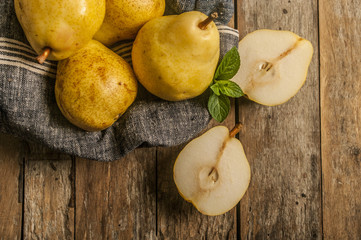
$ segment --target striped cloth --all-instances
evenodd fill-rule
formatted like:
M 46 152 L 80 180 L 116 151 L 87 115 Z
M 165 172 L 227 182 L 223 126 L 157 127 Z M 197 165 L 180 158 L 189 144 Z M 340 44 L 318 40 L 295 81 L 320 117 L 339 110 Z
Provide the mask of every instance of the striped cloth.
M 0 37 L 0 64 L 5 65 L 23 68 L 29 71 L 54 78 L 56 74 L 56 62 L 46 61 L 43 65 L 36 63 L 35 59 L 37 55 L 30 45 L 10 38 Z
M 13 0 L 3 0 L 0 4 L 0 124 L 0 131 L 20 137 L 26 140 L 40 143 L 55 150 L 76 156 L 102 161 L 112 161 L 120 158 L 137 147 L 160 146 L 171 146 L 180 144 L 191 139 L 206 127 L 211 118 L 207 110 L 208 91 L 197 98 L 179 102 L 168 102 L 160 99 L 150 94 L 140 84 L 137 99 L 122 117 L 111 127 L 103 131 L 95 132 L 86 132 L 70 124 L 63 116 L 57 106 L 54 95 L 54 89 L 57 64 L 55 61 L 46 61 L 41 65 L 35 60 L 36 54 L 27 41 L 14 13 Z M 217 23 L 220 32 L 221 46 L 221 57 L 231 48 L 238 44 L 238 31 L 225 25 L 232 15 L 221 11 L 234 8 L 230 1 L 173 1 L 167 0 L 167 13 L 176 14 L 194 9 L 208 13 L 216 8 L 222 17 Z M 131 57 L 132 41 L 124 41 L 115 45 L 111 49 L 131 64 Z

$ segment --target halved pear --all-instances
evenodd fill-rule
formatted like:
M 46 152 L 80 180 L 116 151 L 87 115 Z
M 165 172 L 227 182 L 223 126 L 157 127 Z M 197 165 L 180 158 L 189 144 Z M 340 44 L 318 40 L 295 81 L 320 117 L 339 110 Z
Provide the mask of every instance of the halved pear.
M 261 104 L 271 106 L 282 104 L 287 101 L 295 95 L 303 85 L 306 79 L 308 70 L 313 54 L 313 48 L 311 43 L 307 40 L 289 31 L 271 30 L 264 29 L 255 31 L 245 36 L 239 43 L 238 49 L 241 61 L 241 66 L 238 72 L 232 80 L 238 84 L 249 99 Z
M 250 178 L 250 167 L 242 145 L 238 139 L 233 137 L 240 130 L 240 125 L 230 132 L 226 127 L 222 126 L 213 127 L 204 134 L 188 143 L 179 154 L 174 166 L 174 180 L 179 192 L 184 199 L 191 202 L 201 213 L 212 216 L 222 214 L 233 208 L 241 199 L 249 186 Z

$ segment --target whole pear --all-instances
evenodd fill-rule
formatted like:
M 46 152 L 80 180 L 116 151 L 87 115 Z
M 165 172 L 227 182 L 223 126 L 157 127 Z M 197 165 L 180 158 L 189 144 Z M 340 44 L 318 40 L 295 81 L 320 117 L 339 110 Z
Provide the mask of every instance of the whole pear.
M 149 20 L 163 15 L 165 8 L 165 0 L 106 0 L 106 12 L 105 16 L 104 21 L 99 31 L 95 34 L 94 38 L 107 46 L 109 46 L 121 40 L 130 39 L 134 39 L 137 33 L 142 26 Z
M 213 21 L 201 12 L 193 11 L 178 15 L 164 16 L 151 20 L 144 25 L 138 33 L 133 46 L 132 53 L 132 60 L 135 73 L 140 83 L 151 93 L 163 99 L 171 101 L 177 101 L 195 97 L 203 93 L 208 87 L 212 80 L 219 58 L 219 33 L 217 28 Z
M 38 60 L 41 64 L 46 58 L 50 60 L 60 60 L 68 57 L 87 44 L 100 27 L 105 15 L 105 0 L 83 0 L 79 1 L 69 0 L 14 0 L 15 10 L 18 19 L 32 48 L 40 55 Z
M 55 95 L 58 106 L 65 117 L 73 124 L 87 131 L 96 131 L 105 129 L 112 125 L 127 109 L 134 102 L 137 92 L 137 82 L 131 66 L 125 60 L 97 41 L 91 40 L 87 45 L 75 53 L 74 55 L 67 59 L 59 61 L 58 65 L 55 88 Z

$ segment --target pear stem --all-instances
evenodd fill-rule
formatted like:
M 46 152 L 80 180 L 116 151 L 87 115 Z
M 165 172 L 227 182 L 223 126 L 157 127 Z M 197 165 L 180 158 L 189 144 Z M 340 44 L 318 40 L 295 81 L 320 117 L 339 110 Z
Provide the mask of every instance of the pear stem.
M 51 48 L 48 47 L 44 48 L 44 49 L 41 55 L 40 55 L 36 58 L 39 63 L 42 64 L 44 63 L 51 51 Z
M 232 137 L 230 138 L 235 137 L 236 134 L 239 133 L 240 129 L 241 130 L 243 126 L 241 123 L 237 123 L 233 129 L 231 130 L 229 136 Z
M 214 19 L 218 18 L 218 14 L 217 12 L 213 12 L 209 17 L 208 15 L 208 18 L 198 24 L 198 27 L 203 30 L 205 30 L 207 28 L 208 24 L 212 22 Z

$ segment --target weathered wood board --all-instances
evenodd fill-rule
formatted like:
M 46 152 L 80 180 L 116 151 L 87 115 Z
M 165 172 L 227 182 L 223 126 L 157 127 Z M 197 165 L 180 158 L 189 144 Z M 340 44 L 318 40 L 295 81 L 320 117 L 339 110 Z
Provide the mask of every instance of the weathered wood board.
M 239 118 L 244 125 L 240 137 L 251 165 L 252 172 L 251 183 L 246 195 L 241 202 L 240 235 L 242 239 L 322 239 L 321 171 L 320 148 L 319 85 L 318 38 L 317 1 L 264 1 L 244 0 L 238 2 L 238 27 L 240 31 L 240 38 L 253 31 L 259 29 L 289 30 L 311 41 L 314 48 L 314 55 L 310 67 L 307 81 L 298 94 L 287 103 L 273 107 L 266 107 L 243 99 L 239 105 Z
M 22 230 L 23 192 L 23 153 L 22 148 L 24 147 L 21 141 L 11 136 L 3 134 L 0 134 L 0 205 L 0 239 L 20 239 Z
M 231 239 L 237 239 L 237 209 L 236 207 L 227 213 L 220 216 L 211 217 L 200 214 L 191 203 L 185 201 L 179 194 L 173 179 L 173 166 L 178 155 L 187 143 L 181 144 L 183 145 L 167 148 L 157 148 L 157 237 L 160 239 Z M 208 126 L 202 133 L 214 126 L 219 125 L 227 126 L 231 130 L 235 124 L 235 101 L 231 99 L 231 110 L 225 122 L 219 123 L 214 120 L 211 121 Z M 234 28 L 234 16 L 227 25 Z
M 25 239 L 73 239 L 74 235 L 74 206 L 72 180 L 73 176 L 73 166 L 71 157 L 66 155 L 57 153 L 39 145 L 30 143 L 28 146 L 28 150 L 25 156 L 24 177 L 24 210 L 23 235 Z
M 75 237 L 79 239 L 155 239 L 156 233 L 156 173 L 155 148 L 151 149 L 138 149 L 124 158 L 110 163 L 105 163 L 82 159 L 77 159 L 76 164 L 76 175 L 75 179 L 76 183 L 76 232 Z
M 321 133 L 322 153 L 323 212 L 324 234 L 325 239 L 361 239 L 361 145 L 361 70 L 360 66 L 361 60 L 360 56 L 361 52 L 361 14 L 360 1 L 334 0 L 328 1 L 320 0 L 320 54 L 321 98 L 321 123 L 322 129 Z
M 4 134 L 0 136 L 0 239 L 361 239 L 361 170 L 360 157 L 361 81 L 360 59 L 361 47 L 361 0 L 333 0 L 287 0 L 277 1 L 241 0 L 235 2 L 235 16 L 230 25 L 239 29 L 241 38 L 254 30 L 264 28 L 292 31 L 311 41 L 315 50 L 306 82 L 299 93 L 287 103 L 274 107 L 265 107 L 244 99 L 234 102 L 231 114 L 223 124 L 230 128 L 239 120 L 244 126 L 239 136 L 251 166 L 252 176 L 249 189 L 239 205 L 226 214 L 216 217 L 204 216 L 180 196 L 173 180 L 173 165 L 178 154 L 185 145 L 168 148 L 159 147 L 138 149 L 123 158 L 111 163 L 104 163 L 72 157 L 54 152 L 37 144 L 28 143 Z M 208 128 L 218 124 L 212 120 Z

